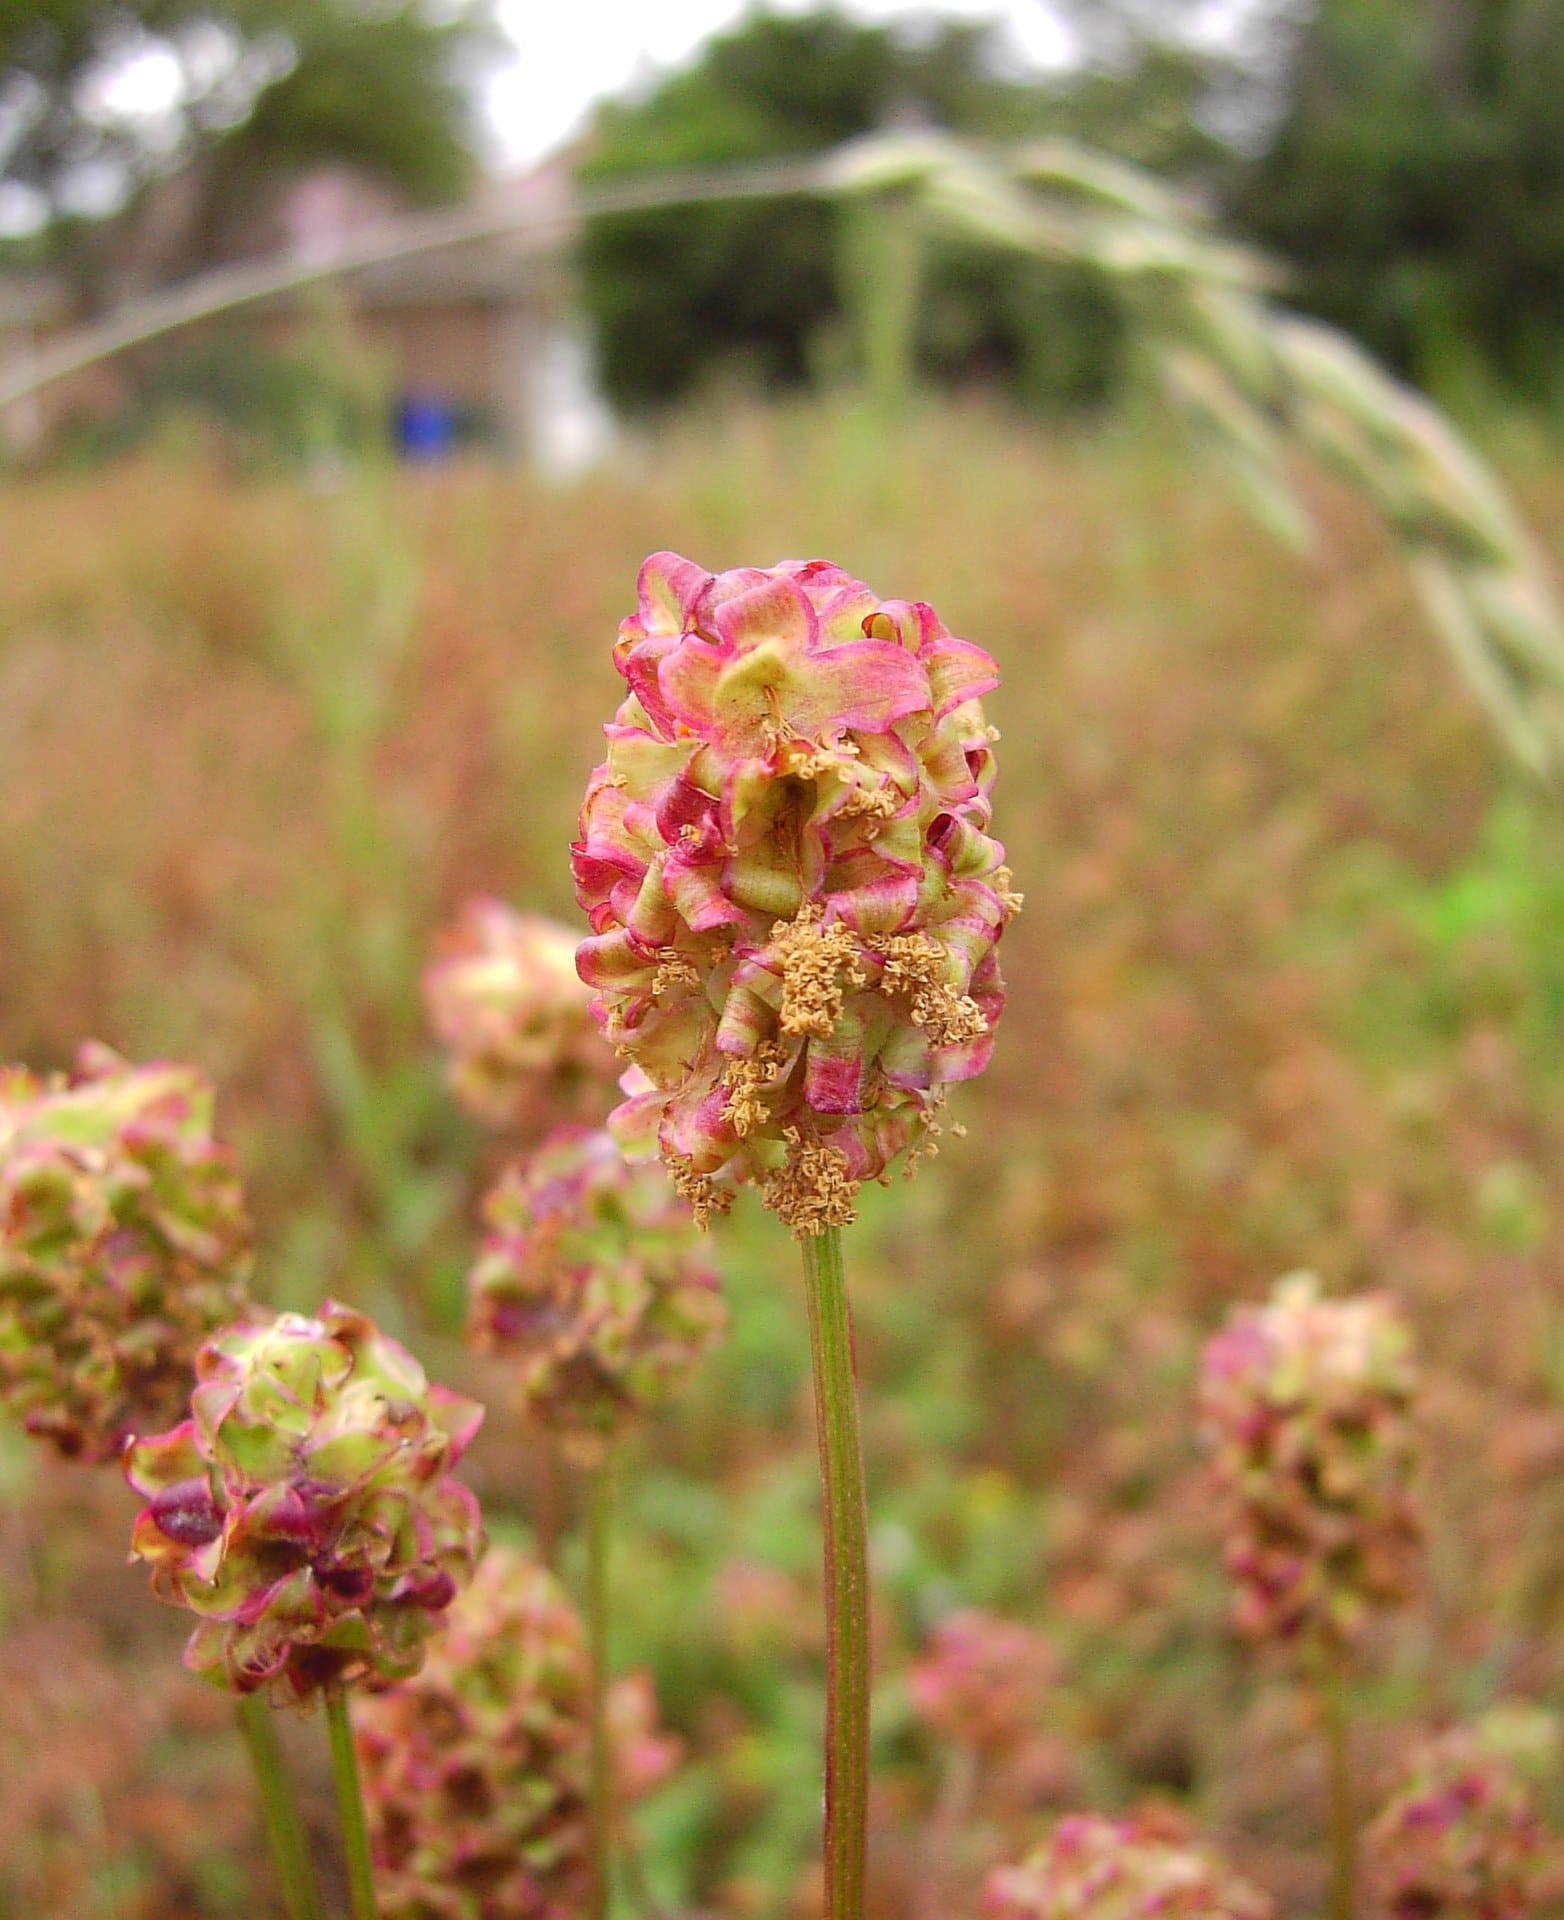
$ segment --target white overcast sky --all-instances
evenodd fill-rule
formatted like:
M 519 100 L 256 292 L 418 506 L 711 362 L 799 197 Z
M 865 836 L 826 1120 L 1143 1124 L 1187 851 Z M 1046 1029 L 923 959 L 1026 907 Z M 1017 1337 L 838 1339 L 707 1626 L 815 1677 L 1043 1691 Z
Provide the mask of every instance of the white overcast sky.
M 490 83 L 488 105 L 500 160 L 514 165 L 542 158 L 580 127 L 594 102 L 685 62 L 705 38 L 744 17 L 747 0 L 501 0 L 499 15 L 517 47 L 517 58 Z M 939 0 L 932 7 L 903 0 L 847 0 L 841 10 L 867 20 L 937 16 L 1000 21 L 1018 57 L 1034 67 L 1057 66 L 1068 58 L 1069 41 L 1043 0 Z M 771 0 L 774 12 L 810 11 L 810 0 Z

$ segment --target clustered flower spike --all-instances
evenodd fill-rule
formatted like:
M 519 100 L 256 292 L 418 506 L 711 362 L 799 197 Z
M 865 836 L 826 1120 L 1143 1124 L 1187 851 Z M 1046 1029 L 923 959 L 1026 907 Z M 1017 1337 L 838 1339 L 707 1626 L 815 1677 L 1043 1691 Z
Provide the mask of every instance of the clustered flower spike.
M 233 1158 L 212 1136 L 213 1089 L 195 1069 L 170 1063 L 133 1067 L 105 1048 L 88 1045 L 68 1078 L 46 1080 L 19 1068 L 0 1069 L 0 1394 L 30 1429 L 68 1456 L 94 1462 L 115 1458 L 131 1433 L 155 1431 L 177 1418 L 190 1392 L 195 1351 L 207 1336 L 242 1310 L 250 1261 L 250 1227 Z
M 1396 1794 L 1366 1830 L 1364 1851 L 1373 1912 L 1378 1920 L 1528 1920 L 1559 1887 L 1560 1849 L 1544 1834 L 1535 1794 L 1508 1759 L 1489 1749 L 1471 1730 L 1457 1730 L 1423 1746 Z
M 909 1696 L 918 1716 L 937 1737 L 976 1749 L 1005 1749 L 1036 1730 L 1059 1679 L 1059 1663 L 1051 1644 L 1029 1628 L 976 1609 L 964 1609 L 947 1616 L 934 1628 L 927 1653 L 912 1667 L 908 1679 Z
M 1230 1520 L 1226 1563 L 1237 1584 L 1237 1624 L 1256 1641 L 1317 1650 L 1346 1650 L 1374 1609 L 1402 1602 L 1412 1591 L 1422 1529 L 1412 1484 L 1417 1452 L 1411 1412 L 1417 1381 L 1410 1331 L 1395 1304 L 1383 1295 L 1325 1301 L 1312 1274 L 1285 1277 L 1264 1307 L 1237 1310 L 1204 1352 L 1199 1406 L 1214 1479 Z
M 423 974 L 422 989 L 430 1026 L 449 1053 L 448 1079 L 457 1099 L 476 1117 L 495 1127 L 527 1129 L 568 1116 L 597 1121 L 615 1098 L 616 1068 L 612 1052 L 597 1031 L 590 1011 L 591 994 L 575 970 L 576 934 L 543 916 L 519 913 L 493 897 L 469 900 L 453 926 L 440 937 L 435 958 Z
M 608 1133 L 562 1128 L 531 1157 L 509 1169 L 485 1201 L 486 1237 L 469 1281 L 470 1333 L 477 1347 L 516 1363 L 519 1398 L 528 1417 L 559 1436 L 577 1457 L 589 1463 L 643 1411 L 684 1379 L 727 1322 L 716 1273 L 703 1255 L 690 1210 L 657 1166 L 631 1165 Z
M 321 1689 L 370 1676 L 394 1680 L 418 1670 L 427 1638 L 470 1575 L 483 1545 L 476 1501 L 450 1474 L 481 1422 L 482 1408 L 429 1382 L 417 1361 L 358 1312 L 328 1301 L 315 1319 L 287 1312 L 267 1324 L 232 1327 L 201 1349 L 188 1420 L 126 1452 L 126 1476 L 147 1501 L 134 1526 L 132 1553 L 150 1564 L 156 1594 L 200 1616 L 184 1655 L 190 1669 L 241 1694 L 264 1689 L 277 1701 L 303 1701 Z
M 983 1920 L 1274 1920 L 1274 1902 L 1233 1871 L 1218 1855 L 1194 1841 L 1176 1815 L 1158 1810 L 1120 1821 L 1085 1814 L 1060 1820 L 1049 1840 L 1020 1866 L 995 1869 L 985 1885 Z
M 899 1154 L 931 1151 L 945 1089 L 985 1067 L 1004 997 L 995 944 L 1020 902 L 989 828 L 994 736 L 979 701 L 998 681 L 990 656 L 948 632 L 928 605 L 881 599 L 838 567 L 818 560 L 710 574 L 672 553 L 658 553 L 641 568 L 638 612 L 622 623 L 614 659 L 630 690 L 607 731 L 608 758 L 591 776 L 573 859 L 578 897 L 592 924 L 577 960 L 605 1032 L 639 1070 L 613 1123 L 633 1149 L 657 1147 L 703 1219 L 748 1180 L 800 1236 L 851 1220 L 858 1186 L 883 1176 Z
M 354 1719 L 382 1920 L 576 1920 L 589 1909 L 592 1879 L 589 1809 L 589 1655 L 582 1623 L 553 1575 L 518 1552 L 492 1548 L 415 1679 L 355 1698 Z M 657 1732 L 650 1688 L 634 1675 L 611 1689 L 609 1719 L 622 1805 L 651 1789 L 674 1762 L 676 1744 Z

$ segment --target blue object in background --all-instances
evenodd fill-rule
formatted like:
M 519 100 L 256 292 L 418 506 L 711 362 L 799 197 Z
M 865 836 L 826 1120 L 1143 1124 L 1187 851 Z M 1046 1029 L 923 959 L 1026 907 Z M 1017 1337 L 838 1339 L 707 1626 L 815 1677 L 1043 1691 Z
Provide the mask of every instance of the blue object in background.
M 404 394 L 397 408 L 396 442 L 399 455 L 411 462 L 436 464 L 449 458 L 455 449 L 457 437 L 457 418 L 454 404 L 438 393 L 414 390 Z

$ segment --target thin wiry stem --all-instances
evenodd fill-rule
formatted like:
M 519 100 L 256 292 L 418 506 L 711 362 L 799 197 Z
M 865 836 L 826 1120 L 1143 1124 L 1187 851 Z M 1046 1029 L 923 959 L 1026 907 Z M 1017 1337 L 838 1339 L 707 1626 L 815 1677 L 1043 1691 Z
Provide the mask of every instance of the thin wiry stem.
M 333 1771 L 347 1867 L 352 1920 L 378 1920 L 371 1858 L 356 1756 L 345 1695 L 341 1687 L 331 1687 L 326 1693 L 326 1710 Z
M 605 1461 L 591 1476 L 588 1491 L 587 1518 L 587 1618 L 590 1664 L 590 1815 L 592 1858 L 592 1920 L 606 1920 L 611 1901 L 614 1816 L 613 1793 L 613 1758 L 610 1744 L 607 1707 L 609 1681 L 608 1650 L 608 1571 L 612 1509 L 612 1465 Z
M 259 1791 L 266 1830 L 290 1920 L 325 1920 L 325 1914 L 303 1825 L 270 1708 L 260 1694 L 243 1695 L 238 1702 L 238 1718 Z
M 1331 1872 L 1328 1910 L 1329 1920 L 1356 1920 L 1357 1841 L 1346 1690 L 1339 1672 L 1323 1671 L 1319 1682 L 1318 1695 L 1327 1760 L 1328 1822 Z
M 810 1318 L 813 1373 L 822 1489 L 827 1639 L 824 1856 L 826 1920 L 862 1920 L 866 1868 L 870 1709 L 870 1601 L 865 1483 L 853 1357 L 852 1325 L 843 1269 L 840 1231 L 834 1227 L 802 1241 Z

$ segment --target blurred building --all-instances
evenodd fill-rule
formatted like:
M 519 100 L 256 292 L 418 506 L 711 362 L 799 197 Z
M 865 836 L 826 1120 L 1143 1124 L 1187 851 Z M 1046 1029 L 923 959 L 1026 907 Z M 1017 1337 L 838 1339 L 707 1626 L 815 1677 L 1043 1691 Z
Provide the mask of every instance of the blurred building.
M 471 214 L 501 225 L 514 212 L 518 231 L 414 253 L 332 275 L 340 309 L 382 383 L 405 450 L 427 458 L 458 444 L 483 443 L 556 471 L 581 465 L 599 449 L 612 428 L 595 388 L 574 312 L 567 258 L 572 232 L 568 155 L 530 173 L 485 180 L 474 201 L 451 218 Z M 324 266 L 369 244 L 412 237 L 427 222 L 375 183 L 342 167 L 324 167 L 281 184 L 246 207 L 244 218 L 219 236 L 200 232 L 204 200 L 196 168 L 166 180 L 111 231 L 91 265 L 91 288 L 73 287 L 62 277 L 0 274 L 0 369 L 24 366 L 94 312 L 115 311 L 189 280 L 192 257 L 213 274 L 267 264 Z M 7 410 L 1 423 L 14 447 L 38 451 L 69 421 L 104 420 L 128 404 L 150 361 L 185 350 L 208 327 L 266 349 L 294 345 L 320 320 L 320 282 L 248 305 L 237 313 L 63 380 Z

